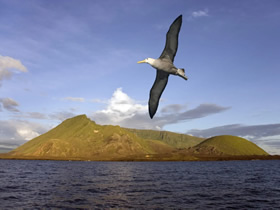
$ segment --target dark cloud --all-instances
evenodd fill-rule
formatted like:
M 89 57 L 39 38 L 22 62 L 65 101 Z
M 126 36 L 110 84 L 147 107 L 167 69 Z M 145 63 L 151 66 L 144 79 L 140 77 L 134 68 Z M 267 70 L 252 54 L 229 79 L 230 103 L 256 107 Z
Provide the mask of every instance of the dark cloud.
M 168 105 L 164 107 L 161 109 L 161 113 L 177 113 L 181 111 L 181 110 L 185 108 L 186 107 L 180 104 L 170 104 L 172 105 Z
M 10 79 L 12 77 L 13 73 L 13 71 L 27 72 L 27 70 L 25 66 L 21 63 L 21 61 L 15 59 L 7 56 L 4 56 L 0 55 L 0 88 L 1 86 L 1 81 L 5 79 Z
M 158 129 L 163 127 L 166 125 L 175 123 L 187 120 L 191 120 L 204 117 L 222 112 L 230 108 L 226 107 L 219 106 L 215 104 L 202 104 L 197 107 L 193 109 L 183 112 L 171 113 L 160 115 L 162 113 L 159 113 L 151 120 L 146 112 L 135 112 L 129 115 L 120 116 L 120 113 L 115 111 L 105 112 L 97 112 L 92 115 L 91 118 L 98 123 L 103 124 L 112 124 L 119 125 L 124 127 L 144 129 Z M 116 115 L 119 120 L 113 120 Z M 170 105 L 168 106 L 173 108 L 177 106 Z
M 10 79 L 12 77 L 12 73 L 9 71 L 5 69 L 3 69 L 1 70 L 0 68 L 0 88 L 2 85 L 1 81 L 5 79 Z
M 195 136 L 204 137 L 208 137 L 220 135 L 230 135 L 239 136 L 248 139 L 267 151 L 268 153 L 273 154 L 280 154 L 280 124 L 255 125 L 251 125 L 231 124 L 233 125 L 228 125 L 216 127 L 211 128 L 202 130 L 194 129 L 188 131 L 187 134 L 190 134 Z
M 174 117 L 174 123 L 180 121 L 193 119 L 202 118 L 210 115 L 219 113 L 227 110 L 231 108 L 229 107 L 224 107 L 214 104 L 202 104 L 197 107 L 191 110 L 176 114 L 176 117 Z
M 197 136 L 208 137 L 218 135 L 225 135 L 248 136 L 253 136 L 254 138 L 258 138 L 270 136 L 280 135 L 280 124 L 276 124 L 258 125 L 252 125 L 250 126 L 238 124 L 233 124 L 231 125 L 226 125 L 202 130 L 194 129 L 188 131 L 187 133 L 190 134 Z
M 0 104 L 2 104 L 3 108 L 11 112 L 19 112 L 19 111 L 16 107 L 20 105 L 14 100 L 10 98 L 0 98 Z M 0 106 L 0 110 L 1 112 L 1 108 Z
M 99 124 L 104 124 L 119 125 L 125 127 L 134 128 L 155 129 L 159 129 L 166 125 L 175 123 L 187 120 L 191 120 L 208 116 L 214 114 L 222 112 L 229 109 L 231 107 L 224 107 L 214 104 L 202 104 L 195 108 L 190 110 L 182 111 L 187 106 L 176 104 L 171 104 L 164 107 L 160 113 L 160 110 L 152 120 L 149 118 L 148 111 L 148 106 L 146 105 L 139 104 L 122 91 L 122 88 L 118 88 L 113 94 L 113 96 L 108 101 L 107 107 L 103 110 L 98 111 L 93 113 L 90 117 Z

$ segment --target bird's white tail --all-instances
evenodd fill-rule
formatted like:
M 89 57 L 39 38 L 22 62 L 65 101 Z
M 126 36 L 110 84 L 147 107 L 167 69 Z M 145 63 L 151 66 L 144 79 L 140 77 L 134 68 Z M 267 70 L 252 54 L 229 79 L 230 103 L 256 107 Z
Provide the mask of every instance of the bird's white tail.
M 186 75 L 185 76 L 185 71 L 182 67 L 182 69 L 177 69 L 177 75 L 185 79 L 186 81 L 188 79 Z

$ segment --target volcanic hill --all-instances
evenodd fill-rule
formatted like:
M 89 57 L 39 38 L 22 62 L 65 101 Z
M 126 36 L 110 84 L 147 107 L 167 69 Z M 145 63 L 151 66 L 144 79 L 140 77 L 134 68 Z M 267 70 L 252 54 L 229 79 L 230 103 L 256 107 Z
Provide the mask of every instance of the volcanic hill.
M 221 136 L 217 136 L 209 138 L 200 143 L 192 148 L 192 150 L 196 151 L 196 153 L 198 153 L 206 155 L 215 155 L 234 156 L 240 156 L 261 155 L 267 155 L 269 154 L 255 144 L 243 138 L 235 136 L 227 135 L 223 135 Z
M 269 154 L 248 140 L 232 136 L 221 136 L 205 139 L 187 135 L 164 131 L 142 130 L 122 128 L 123 127 L 108 125 L 99 125 L 92 121 L 85 115 L 80 115 L 64 121 L 59 125 L 46 133 L 39 136 L 21 146 L 7 154 L 7 157 L 18 159 L 47 159 L 70 160 L 199 160 L 201 156 L 248 156 L 252 155 L 265 156 Z

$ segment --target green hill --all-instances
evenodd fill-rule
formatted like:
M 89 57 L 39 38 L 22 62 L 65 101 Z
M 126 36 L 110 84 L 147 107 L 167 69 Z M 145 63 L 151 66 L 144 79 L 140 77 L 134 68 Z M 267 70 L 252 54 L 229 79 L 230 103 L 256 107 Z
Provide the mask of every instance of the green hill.
M 131 156 L 144 156 L 147 154 L 156 154 L 160 152 L 166 153 L 175 149 L 162 142 L 154 140 L 143 140 L 131 132 L 121 127 L 108 125 L 104 126 L 99 125 L 92 121 L 84 115 L 80 115 L 66 120 L 56 127 L 48 132 L 28 142 L 9 153 L 15 156 L 24 156 L 47 157 L 78 158 L 101 159 L 110 159 Z
M 187 148 L 195 146 L 205 140 L 205 139 L 184 134 L 180 134 L 172 132 L 166 131 L 145 130 L 138 129 L 126 129 L 128 130 L 135 134 L 139 137 L 145 139 L 149 139 L 158 140 L 163 142 L 171 146 L 179 149 L 183 148 Z
M 232 156 L 268 155 L 266 152 L 248 140 L 233 136 L 219 136 L 204 140 L 204 139 L 182 134 L 164 131 L 141 130 L 122 128 L 119 126 L 103 125 L 99 125 L 92 121 L 84 115 L 80 115 L 66 120 L 56 127 L 46 133 L 39 136 L 3 156 L 6 158 L 45 159 L 74 160 L 198 160 L 205 157 Z
M 208 155 L 229 155 L 240 156 L 261 155 L 270 155 L 267 153 L 262 149 L 253 143 L 243 138 L 235 136 L 225 135 L 221 135 L 223 136 L 217 136 L 207 139 L 194 147 L 193 149 L 197 152 L 201 154 Z

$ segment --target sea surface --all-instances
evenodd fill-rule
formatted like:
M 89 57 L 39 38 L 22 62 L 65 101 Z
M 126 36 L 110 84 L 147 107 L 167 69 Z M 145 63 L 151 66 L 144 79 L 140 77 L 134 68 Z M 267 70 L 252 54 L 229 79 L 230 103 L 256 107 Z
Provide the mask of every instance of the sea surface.
M 138 209 L 248 209 L 280 209 L 280 160 L 232 161 L 209 161 L 187 162 L 92 162 L 70 161 L 12 160 L 0 160 L 0 209 L 108 209 L 112 208 L 123 209 L 131 208 Z

